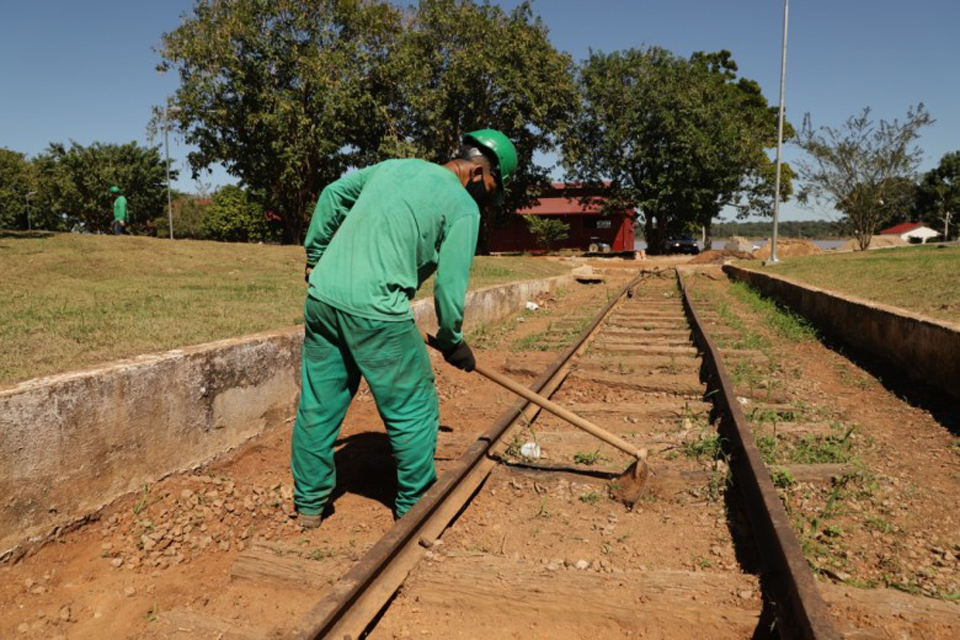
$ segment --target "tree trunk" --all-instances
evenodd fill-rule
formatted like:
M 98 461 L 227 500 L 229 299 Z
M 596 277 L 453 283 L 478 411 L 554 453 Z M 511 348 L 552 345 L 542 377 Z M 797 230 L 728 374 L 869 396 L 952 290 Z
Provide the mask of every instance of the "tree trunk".
M 664 253 L 664 240 L 662 230 L 659 224 L 657 224 L 657 215 L 647 212 L 645 216 L 644 231 L 644 235 L 647 246 L 647 252 L 653 255 L 659 255 Z

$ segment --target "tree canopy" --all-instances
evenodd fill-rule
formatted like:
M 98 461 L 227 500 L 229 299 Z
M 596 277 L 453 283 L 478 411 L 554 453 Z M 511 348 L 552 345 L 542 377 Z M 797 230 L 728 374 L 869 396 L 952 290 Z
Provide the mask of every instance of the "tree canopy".
M 922 177 L 916 191 L 915 211 L 919 219 L 943 229 L 944 239 L 949 239 L 949 227 L 951 218 L 960 214 L 960 150 L 943 155 L 937 167 L 925 173 Z
M 772 212 L 775 164 L 765 152 L 776 144 L 777 111 L 768 105 L 755 81 L 737 77 L 737 67 L 729 52 L 695 53 L 687 60 L 658 47 L 607 53 L 592 52 L 578 72 L 582 103 L 579 116 L 563 140 L 563 163 L 570 178 L 595 185 L 610 181 L 606 189 L 609 207 L 637 206 L 645 222 L 644 236 L 655 251 L 668 234 L 707 224 L 726 206 L 734 206 L 741 215 Z M 785 165 L 781 184 L 783 197 L 791 193 L 791 170 Z M 792 129 L 787 122 L 784 137 L 792 135 Z
M 386 129 L 385 106 L 378 97 L 392 90 L 383 69 L 401 25 L 400 13 L 388 3 L 329 0 L 198 0 L 192 12 L 176 30 L 163 35 L 160 52 L 164 59 L 159 68 L 177 70 L 181 83 L 171 101 L 180 109 L 174 115 L 187 141 L 198 148 L 188 156 L 194 175 L 218 161 L 247 187 L 264 194 L 266 206 L 281 213 L 285 242 L 298 242 L 309 212 L 320 189 L 360 162 L 364 151 L 377 146 L 375 137 Z
M 874 121 L 867 107 L 858 115 L 850 117 L 841 127 L 826 126 L 814 128 L 809 114 L 805 115 L 804 124 L 795 143 L 810 156 L 799 163 L 799 173 L 804 183 L 799 198 L 802 202 L 821 200 L 831 203 L 843 214 L 845 221 L 856 237 L 861 249 L 866 249 L 879 226 L 890 213 L 891 202 L 904 198 L 904 180 L 911 184 L 923 153 L 916 143 L 921 128 L 934 121 L 921 103 L 915 108 L 908 108 L 906 121 Z
M 558 52 L 550 42 L 545 24 L 533 14 L 530 3 L 524 1 L 508 14 L 499 6 L 465 0 L 424 0 L 419 2 L 399 43 L 394 61 L 398 92 L 390 109 L 395 128 L 384 142 L 383 155 L 415 155 L 436 162 L 446 162 L 456 149 L 464 133 L 489 126 L 501 130 L 515 143 L 520 161 L 503 210 L 512 211 L 531 204 L 539 190 L 548 183 L 548 168 L 535 165 L 534 154 L 554 151 L 557 135 L 568 123 L 577 103 L 573 61 L 569 55 Z
M 552 150 L 554 136 L 575 102 L 570 58 L 553 50 L 543 25 L 525 2 L 509 13 L 494 5 L 463 0 L 424 0 L 407 12 L 383 0 L 198 0 L 192 12 L 177 29 L 162 36 L 160 69 L 176 69 L 182 82 L 171 101 L 179 110 L 172 112 L 187 142 L 199 148 L 188 157 L 195 174 L 218 161 L 244 185 L 264 197 L 263 205 L 281 214 L 285 242 L 298 242 L 321 188 L 350 169 L 393 156 L 420 156 L 435 161 L 449 160 L 464 132 L 489 126 L 503 130 L 516 143 L 522 164 L 508 203 L 525 203 L 528 184 L 544 181 L 546 172 L 531 163 L 534 152 Z
M 86 147 L 72 141 L 69 147 L 61 143 L 53 143 L 33 160 L 37 181 L 37 197 L 31 201 L 35 227 L 51 230 L 68 230 L 78 225 L 89 231 L 108 231 L 112 220 L 112 206 L 115 196 L 108 191 L 111 186 L 117 185 L 128 200 L 129 224 L 137 228 L 163 214 L 166 204 L 166 166 L 158 147 L 145 147 L 133 142 L 122 144 L 108 144 L 96 142 Z M 176 177 L 176 171 L 171 171 L 171 179 Z
M 36 182 L 32 166 L 24 154 L 4 148 L 0 148 L 0 228 L 27 228 L 26 211 L 27 195 L 36 190 Z

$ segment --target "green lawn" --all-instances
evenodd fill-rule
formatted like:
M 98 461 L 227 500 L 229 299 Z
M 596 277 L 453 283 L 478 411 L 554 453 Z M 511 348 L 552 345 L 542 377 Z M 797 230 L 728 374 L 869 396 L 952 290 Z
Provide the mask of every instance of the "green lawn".
M 918 246 L 786 259 L 774 267 L 761 267 L 759 262 L 747 262 L 746 266 L 778 274 L 825 289 L 850 294 L 924 315 L 956 323 L 960 321 L 960 247 Z
M 43 236 L 0 232 L 0 385 L 144 353 L 160 351 L 300 323 L 304 295 L 302 247 L 236 244 L 184 240 L 173 242 L 153 238 L 56 234 Z M 568 269 L 552 260 L 518 257 L 478 257 L 474 262 L 470 288 L 518 280 L 547 277 L 563 273 Z M 430 281 L 421 293 L 429 295 Z

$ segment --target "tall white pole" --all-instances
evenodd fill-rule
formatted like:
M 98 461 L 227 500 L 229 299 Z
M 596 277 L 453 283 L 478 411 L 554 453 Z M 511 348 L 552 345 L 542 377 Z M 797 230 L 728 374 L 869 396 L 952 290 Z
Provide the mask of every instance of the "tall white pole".
M 30 213 L 29 202 L 32 196 L 36 195 L 35 190 L 26 194 L 25 199 L 25 206 L 27 218 L 28 226 L 28 231 L 32 231 L 32 225 Z
M 779 214 L 781 170 L 783 138 L 784 104 L 787 48 L 788 8 L 789 0 L 784 0 L 783 34 L 782 43 L 781 74 L 780 86 L 777 151 L 776 162 L 775 195 L 773 218 L 773 224 L 770 262 L 778 262 L 777 253 L 778 225 Z
M 164 108 L 164 121 L 163 125 L 164 129 L 165 160 L 168 207 L 169 237 L 172 241 L 174 237 L 172 214 L 172 202 L 170 186 L 169 155 L 169 144 L 168 140 L 169 124 L 169 108 Z

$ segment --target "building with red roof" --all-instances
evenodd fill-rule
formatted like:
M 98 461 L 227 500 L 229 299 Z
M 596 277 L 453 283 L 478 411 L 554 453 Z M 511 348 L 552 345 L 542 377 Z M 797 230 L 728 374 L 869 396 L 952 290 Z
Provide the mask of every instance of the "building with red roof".
M 492 231 L 489 247 L 492 252 L 516 252 L 531 251 L 539 248 L 534 237 L 530 232 L 523 216 L 528 215 L 544 216 L 561 220 L 569 225 L 569 234 L 566 240 L 555 243 L 555 248 L 575 249 L 585 251 L 604 245 L 617 252 L 634 250 L 636 213 L 635 209 L 630 208 L 612 213 L 602 213 L 602 196 L 597 196 L 586 204 L 579 200 L 595 194 L 577 184 L 554 182 L 534 206 L 517 211 L 507 222 Z
M 910 242 L 920 242 L 924 243 L 928 240 L 940 235 L 938 232 L 925 226 L 921 223 L 902 223 L 880 231 L 879 235 L 898 235 L 904 240 Z

